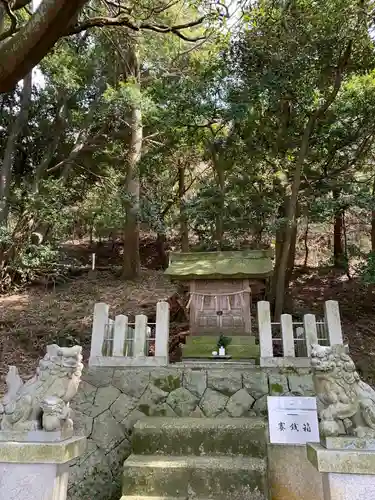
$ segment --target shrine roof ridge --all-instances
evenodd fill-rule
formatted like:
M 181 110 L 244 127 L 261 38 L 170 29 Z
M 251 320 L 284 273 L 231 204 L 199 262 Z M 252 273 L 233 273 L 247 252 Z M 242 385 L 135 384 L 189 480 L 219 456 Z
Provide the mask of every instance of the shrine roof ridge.
M 272 250 L 243 250 L 241 251 L 225 251 L 203 252 L 175 252 L 170 255 L 170 264 L 165 274 L 175 279 L 204 279 L 243 278 L 267 278 L 273 273 Z

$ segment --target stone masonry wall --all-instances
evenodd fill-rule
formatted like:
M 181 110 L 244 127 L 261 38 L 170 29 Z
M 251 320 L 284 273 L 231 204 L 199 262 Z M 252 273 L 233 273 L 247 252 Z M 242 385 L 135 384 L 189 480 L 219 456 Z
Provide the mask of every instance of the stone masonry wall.
M 72 464 L 70 470 L 68 499 L 73 500 L 118 500 L 120 496 L 121 476 L 122 464 L 131 451 L 130 439 L 132 428 L 137 420 L 145 416 L 202 417 L 242 417 L 267 414 L 267 395 L 314 395 L 312 378 L 307 370 L 266 370 L 258 368 L 203 368 L 195 369 L 177 365 L 166 368 L 129 368 L 123 369 L 93 368 L 85 370 L 79 390 L 71 405 L 74 413 L 75 434 L 88 436 L 88 448 L 85 454 Z

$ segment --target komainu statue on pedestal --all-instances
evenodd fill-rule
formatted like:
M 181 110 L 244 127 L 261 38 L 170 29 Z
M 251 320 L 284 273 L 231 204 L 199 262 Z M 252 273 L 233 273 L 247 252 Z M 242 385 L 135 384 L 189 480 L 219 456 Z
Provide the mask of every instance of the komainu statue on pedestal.
M 313 344 L 311 355 L 311 363 L 320 419 L 320 430 L 322 437 L 335 436 L 347 434 L 362 438 L 366 437 L 375 438 L 375 391 L 368 385 L 361 380 L 354 363 L 348 353 L 348 347 L 344 345 L 322 346 Z
M 6 379 L 7 387 L 7 392 L 0 403 L 0 429 L 4 431 L 22 431 L 43 430 L 52 431 L 72 428 L 72 422 L 70 418 L 69 402 L 76 394 L 80 380 L 83 366 L 80 346 L 65 348 L 50 344 L 47 348 L 45 357 L 40 361 L 34 377 L 23 383 L 16 367 L 10 366 Z

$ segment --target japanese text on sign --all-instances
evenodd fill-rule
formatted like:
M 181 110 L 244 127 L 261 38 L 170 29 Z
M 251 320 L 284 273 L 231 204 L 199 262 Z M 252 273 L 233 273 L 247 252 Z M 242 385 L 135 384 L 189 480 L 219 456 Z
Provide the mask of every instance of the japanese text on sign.
M 319 442 L 319 432 L 316 403 L 316 398 L 310 397 L 268 397 L 269 430 L 271 443 L 282 444 L 304 444 L 310 442 Z

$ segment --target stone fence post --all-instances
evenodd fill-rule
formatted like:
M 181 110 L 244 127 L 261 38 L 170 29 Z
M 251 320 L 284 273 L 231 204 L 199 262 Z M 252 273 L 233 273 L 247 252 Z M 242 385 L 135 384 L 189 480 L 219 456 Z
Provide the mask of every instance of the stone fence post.
M 168 364 L 169 356 L 169 330 L 170 308 L 168 301 L 161 301 L 157 303 L 156 314 L 155 342 L 155 357 L 165 360 L 165 363 Z
M 106 331 L 109 320 L 108 316 L 109 314 L 109 306 L 104 303 L 96 303 L 94 307 L 94 313 L 92 331 L 91 343 L 90 360 L 99 357 L 103 356 L 103 345 Z
M 258 317 L 259 337 L 260 349 L 261 365 L 262 363 L 262 359 L 265 360 L 268 358 L 273 358 L 273 352 L 272 333 L 271 324 L 270 303 L 266 301 L 259 301 L 257 304 Z
M 333 300 L 325 301 L 325 321 L 328 332 L 329 341 L 330 345 L 334 345 L 343 344 L 343 338 L 341 324 L 339 306 L 338 302 Z
M 148 317 L 142 314 L 135 317 L 135 324 L 129 322 L 129 318 L 121 314 L 116 316 L 114 320 L 109 317 L 109 306 L 104 303 L 95 303 L 92 332 L 91 347 L 89 362 L 90 367 L 98 366 L 107 367 L 146 366 L 166 366 L 169 362 L 169 325 L 170 307 L 168 301 L 159 301 L 156 308 L 156 323 L 148 323 Z M 154 355 L 150 355 L 149 344 L 154 341 L 155 343 Z M 155 338 L 150 337 L 154 326 Z

